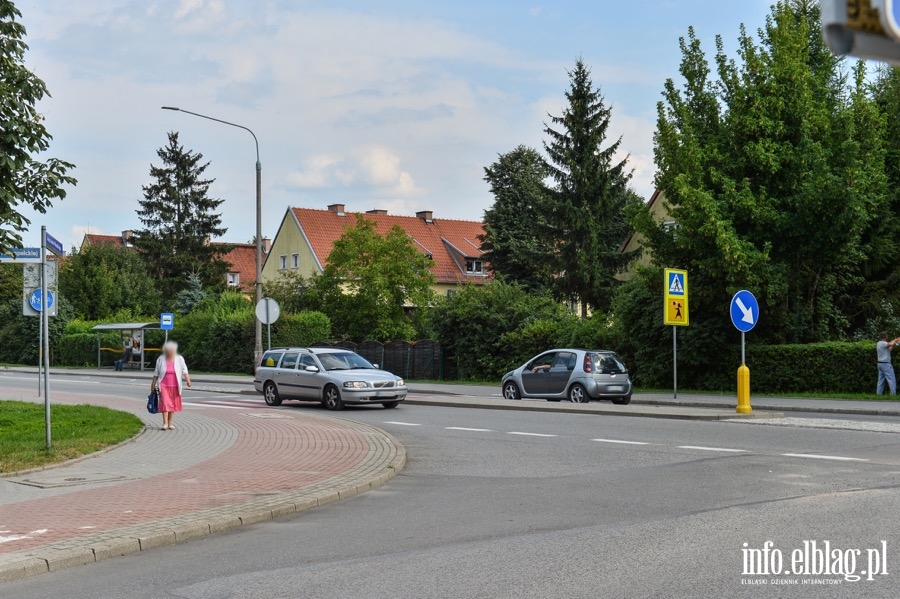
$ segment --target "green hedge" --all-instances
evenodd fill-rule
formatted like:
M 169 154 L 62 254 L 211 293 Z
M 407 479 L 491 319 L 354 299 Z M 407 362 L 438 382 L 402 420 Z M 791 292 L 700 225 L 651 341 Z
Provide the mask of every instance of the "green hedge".
M 877 379 L 875 342 L 843 343 L 834 342 L 802 345 L 758 346 L 747 346 L 747 360 L 751 373 L 751 388 L 754 392 L 767 393 L 874 393 Z

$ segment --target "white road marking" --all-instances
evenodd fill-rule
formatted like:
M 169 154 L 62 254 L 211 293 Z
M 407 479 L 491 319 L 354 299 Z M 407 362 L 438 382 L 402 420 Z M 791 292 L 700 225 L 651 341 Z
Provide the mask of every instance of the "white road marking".
M 410 426 L 414 427 L 417 426 L 421 426 L 421 424 L 395 421 L 386 421 L 383 423 L 401 426 Z
M 475 428 L 457 427 L 445 427 L 445 430 L 465 431 L 470 432 L 494 432 L 490 429 Z
M 679 449 L 687 449 L 709 451 L 723 452 L 740 453 L 748 451 L 741 449 L 723 448 L 710 447 L 698 446 L 678 446 Z
M 34 538 L 26 535 L 14 535 L 12 536 L 0 536 L 0 544 L 20 540 L 29 539 Z
M 545 434 L 525 432 L 519 432 L 515 431 L 513 432 L 509 432 L 506 434 L 522 436 L 545 437 L 555 437 L 558 435 L 550 434 Z
M 815 459 L 842 461 L 852 461 L 865 462 L 870 461 L 867 459 L 848 457 L 811 454 L 806 454 L 786 453 L 781 455 L 785 457 L 791 457 Z
M 592 441 L 606 443 L 616 444 L 635 445 L 649 445 L 649 443 L 622 440 L 602 439 L 592 439 Z
M 80 529 L 78 530 L 83 530 L 94 529 L 97 527 L 93 526 L 83 526 L 78 528 Z

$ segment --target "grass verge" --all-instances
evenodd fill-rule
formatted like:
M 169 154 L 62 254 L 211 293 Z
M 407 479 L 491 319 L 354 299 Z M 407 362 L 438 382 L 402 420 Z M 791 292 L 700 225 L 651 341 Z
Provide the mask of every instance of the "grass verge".
M 126 440 L 139 432 L 143 425 L 135 415 L 98 406 L 80 405 L 51 405 L 52 449 L 45 449 L 45 438 L 44 405 L 35 403 L 0 400 L 0 475 L 56 463 L 86 455 Z

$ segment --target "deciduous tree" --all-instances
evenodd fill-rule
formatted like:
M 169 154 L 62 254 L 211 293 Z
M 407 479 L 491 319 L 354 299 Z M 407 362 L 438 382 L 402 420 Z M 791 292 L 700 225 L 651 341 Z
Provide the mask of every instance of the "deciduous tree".
M 11 0 L 0 0 L 0 121 L 2 128 L 0 141 L 0 253 L 7 253 L 11 247 L 22 247 L 22 234 L 31 222 L 20 211 L 25 206 L 44 214 L 54 201 L 66 198 L 66 185 L 76 185 L 76 180 L 68 173 L 75 165 L 56 158 L 36 159 L 38 155 L 48 150 L 52 139 L 36 106 L 43 98 L 49 96 L 46 84 L 25 66 L 25 54 L 28 48 L 24 40 L 27 31 L 20 21 L 21 13 Z
M 358 215 L 355 225 L 351 227 L 335 242 L 322 275 L 316 278 L 315 287 L 325 312 L 332 320 L 333 331 L 336 335 L 361 341 L 365 339 L 390 340 L 411 338 L 415 332 L 407 315 L 407 306 L 425 310 L 431 303 L 434 277 L 430 270 L 432 259 L 416 250 L 408 234 L 396 226 L 383 235 L 376 230 L 375 223 Z

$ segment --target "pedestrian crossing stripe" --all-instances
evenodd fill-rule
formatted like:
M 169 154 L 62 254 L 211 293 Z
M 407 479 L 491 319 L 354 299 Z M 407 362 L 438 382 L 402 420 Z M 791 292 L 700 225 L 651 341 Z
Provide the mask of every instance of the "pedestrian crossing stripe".
M 684 287 L 682 275 L 679 273 L 670 273 L 669 290 L 669 295 L 684 295 Z

